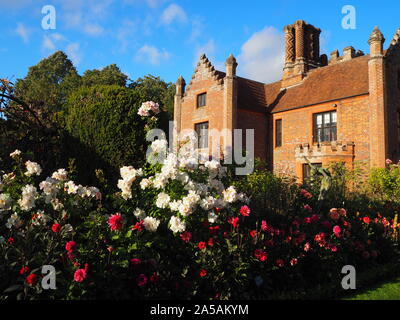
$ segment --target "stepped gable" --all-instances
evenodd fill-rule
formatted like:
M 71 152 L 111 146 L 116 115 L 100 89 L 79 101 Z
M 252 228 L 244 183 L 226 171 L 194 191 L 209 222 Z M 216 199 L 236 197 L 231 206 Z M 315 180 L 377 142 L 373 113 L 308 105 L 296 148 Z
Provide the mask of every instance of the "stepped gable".
M 215 81 L 215 85 L 222 86 L 224 82 L 222 75 L 221 77 L 221 72 L 217 71 L 215 68 L 206 56 L 207 55 L 203 54 L 200 57 L 199 62 L 198 62 L 195 70 L 192 76 L 192 78 L 188 86 L 184 95 L 185 96 L 186 96 L 186 92 L 188 92 L 193 83 L 193 82 L 211 78 Z

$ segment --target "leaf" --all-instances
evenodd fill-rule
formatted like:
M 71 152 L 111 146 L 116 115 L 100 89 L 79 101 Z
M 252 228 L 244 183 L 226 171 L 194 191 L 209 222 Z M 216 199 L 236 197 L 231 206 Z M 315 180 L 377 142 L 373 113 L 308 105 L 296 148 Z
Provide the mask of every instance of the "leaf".
M 21 285 L 12 285 L 12 286 L 6 289 L 5 289 L 3 293 L 9 293 L 21 290 L 23 289 L 23 286 Z

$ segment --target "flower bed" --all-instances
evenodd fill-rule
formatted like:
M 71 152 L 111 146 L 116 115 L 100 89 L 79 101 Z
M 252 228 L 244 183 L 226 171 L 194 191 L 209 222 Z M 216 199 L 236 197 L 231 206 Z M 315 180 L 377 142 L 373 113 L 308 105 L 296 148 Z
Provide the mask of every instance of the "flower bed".
M 258 199 L 251 199 L 234 185 L 229 170 L 214 160 L 198 163 L 191 150 L 183 150 L 179 155 L 166 152 L 167 142 L 157 140 L 151 146 L 153 159 L 163 153 L 166 157 L 162 164 L 148 164 L 142 168 L 124 167 L 119 171 L 121 176 L 113 192 L 100 193 L 113 188 L 86 187 L 73 182 L 66 169 L 60 169 L 47 178 L 41 177 L 42 169 L 39 164 L 26 160 L 21 152 L 15 151 L 10 155 L 15 162 L 13 170 L 0 175 L 0 299 L 254 299 L 285 297 L 285 292 L 306 292 L 311 288 L 335 285 L 339 287 L 343 276 L 340 272 L 345 265 L 352 265 L 360 273 L 398 261 L 398 225 L 397 218 L 389 218 L 379 214 L 365 214 L 340 208 L 315 212 L 312 207 L 313 193 L 300 188 L 292 188 L 296 193 L 290 214 L 259 210 L 255 213 L 251 205 Z M 42 271 L 43 266 L 51 266 L 55 269 L 56 289 L 47 289 L 42 283 L 48 281 L 48 274 Z M 141 113 L 145 116 L 157 106 L 149 104 Z

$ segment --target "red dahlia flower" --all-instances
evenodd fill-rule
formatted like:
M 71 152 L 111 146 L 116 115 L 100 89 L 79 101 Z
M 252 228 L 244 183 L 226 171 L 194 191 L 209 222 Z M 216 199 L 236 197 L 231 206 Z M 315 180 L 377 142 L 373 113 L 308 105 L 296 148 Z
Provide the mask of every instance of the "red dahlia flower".
M 198 247 L 201 251 L 202 250 L 206 249 L 206 243 L 204 242 L 200 242 L 198 243 Z
M 35 274 L 29 274 L 31 275 L 27 276 L 26 281 L 30 286 L 31 284 L 31 286 L 36 284 L 38 280 L 38 276 Z
M 184 242 L 189 243 L 192 237 L 192 234 L 189 232 L 185 232 L 181 234 L 180 237 Z
M 230 217 L 228 220 L 228 223 L 232 225 L 235 228 L 237 228 L 239 222 L 239 218 L 235 217 L 237 218 Z
M 54 233 L 58 233 L 60 230 L 61 229 L 61 225 L 59 224 L 53 224 L 51 228 Z
M 76 242 L 74 241 L 70 241 L 68 242 L 67 242 L 65 247 L 68 252 L 71 252 L 75 250 L 76 246 Z
M 242 216 L 246 216 L 248 217 L 250 215 L 251 211 L 249 207 L 247 206 L 242 206 L 240 210 L 240 212 Z
M 122 228 L 123 224 L 123 217 L 120 215 L 122 214 L 116 213 L 118 214 L 111 215 L 108 220 L 108 225 L 109 225 L 111 230 L 114 231 L 118 231 Z
M 84 269 L 79 269 L 75 271 L 74 276 L 74 281 L 81 283 L 86 279 L 87 275 L 87 271 Z
M 24 266 L 20 269 L 20 274 L 22 275 L 28 272 L 29 272 L 30 269 L 28 268 L 30 267 Z

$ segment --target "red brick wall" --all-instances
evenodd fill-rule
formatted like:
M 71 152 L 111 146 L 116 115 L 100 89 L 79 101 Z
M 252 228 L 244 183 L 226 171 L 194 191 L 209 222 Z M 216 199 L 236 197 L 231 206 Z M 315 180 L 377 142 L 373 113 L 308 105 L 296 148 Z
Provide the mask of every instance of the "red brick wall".
M 299 176 L 299 167 L 296 163 L 295 154 L 296 147 L 301 144 L 308 144 L 313 145 L 313 114 L 328 111 L 337 110 L 337 141 L 345 143 L 354 142 L 355 145 L 354 150 L 355 156 L 354 161 L 369 161 L 369 142 L 368 119 L 368 110 L 369 102 L 368 95 L 364 95 L 358 97 L 350 98 L 298 109 L 273 114 L 273 120 L 274 126 L 273 133 L 273 155 L 274 171 L 283 172 Z M 282 147 L 275 147 L 275 121 L 282 118 Z M 332 106 L 336 104 L 336 109 Z
M 398 113 L 400 110 L 400 91 L 398 81 L 400 70 L 400 52 L 397 48 L 385 61 L 386 65 L 385 67 L 386 89 L 386 103 L 387 121 L 388 151 L 388 158 L 396 162 L 400 160 L 400 140 L 398 126 Z
M 245 139 L 246 129 L 254 129 L 254 142 L 255 144 L 254 149 L 255 157 L 271 162 L 271 156 L 269 155 L 268 148 L 269 144 L 268 137 L 271 135 L 269 129 L 268 119 L 266 114 L 251 111 L 243 109 L 242 110 L 239 105 L 238 107 L 237 128 L 243 130 L 243 142 Z

